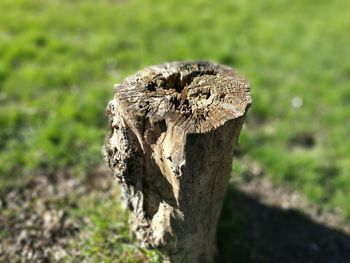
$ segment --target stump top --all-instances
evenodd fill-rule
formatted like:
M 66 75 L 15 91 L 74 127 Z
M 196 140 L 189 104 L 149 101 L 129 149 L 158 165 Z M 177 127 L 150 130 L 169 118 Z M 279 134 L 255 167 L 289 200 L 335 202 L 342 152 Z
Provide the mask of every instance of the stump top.
M 233 119 L 243 116 L 251 103 L 251 99 L 249 86 L 246 80 L 237 74 L 232 68 L 208 62 L 173 62 L 159 65 L 150 66 L 125 79 L 123 83 L 115 85 L 116 90 L 115 99 L 116 106 L 124 112 L 130 119 L 125 121 L 132 122 L 134 127 L 141 132 L 145 129 L 146 122 L 154 123 L 164 121 L 182 129 L 188 133 L 206 133 L 222 125 L 227 121 Z

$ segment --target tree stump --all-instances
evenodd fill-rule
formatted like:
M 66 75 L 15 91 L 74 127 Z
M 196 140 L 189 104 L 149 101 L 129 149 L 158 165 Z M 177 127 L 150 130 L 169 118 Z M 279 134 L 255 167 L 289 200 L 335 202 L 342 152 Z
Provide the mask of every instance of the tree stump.
M 131 211 L 131 226 L 132 232 L 138 241 L 147 248 L 156 248 L 162 253 L 165 262 L 213 262 L 216 252 L 216 228 L 231 171 L 234 146 L 238 138 L 247 111 L 251 103 L 250 91 L 246 80 L 229 67 L 205 62 L 173 62 L 149 67 L 128 78 L 121 84 L 115 85 L 116 93 L 114 99 L 109 103 L 107 110 L 110 120 L 110 133 L 103 147 L 103 156 L 120 184 L 124 203 Z

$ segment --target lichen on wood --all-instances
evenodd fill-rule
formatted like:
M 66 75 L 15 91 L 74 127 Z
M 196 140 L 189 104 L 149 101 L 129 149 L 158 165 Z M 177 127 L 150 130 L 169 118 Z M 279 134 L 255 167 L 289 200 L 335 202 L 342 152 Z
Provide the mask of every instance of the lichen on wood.
M 158 249 L 163 255 L 166 262 L 213 262 L 216 251 L 216 228 L 230 174 L 234 147 L 238 138 L 244 119 L 251 102 L 250 90 L 247 81 L 236 73 L 232 68 L 207 62 L 174 62 L 149 67 L 125 79 L 124 82 L 115 86 L 116 92 L 113 100 L 109 103 L 107 110 L 110 120 L 110 133 L 103 147 L 103 156 L 121 186 L 123 202 L 131 212 L 131 229 L 137 240 L 145 247 Z

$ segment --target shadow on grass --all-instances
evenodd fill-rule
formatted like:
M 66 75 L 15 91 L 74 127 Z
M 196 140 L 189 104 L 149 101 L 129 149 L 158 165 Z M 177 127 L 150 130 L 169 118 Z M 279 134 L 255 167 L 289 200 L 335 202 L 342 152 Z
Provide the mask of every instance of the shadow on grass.
M 284 210 L 280 208 L 266 205 L 261 203 L 258 199 L 231 187 L 228 191 L 225 201 L 222 214 L 219 222 L 218 235 L 219 257 L 217 262 L 229 263 L 240 262 L 281 262 L 286 263 L 290 262 L 305 263 L 313 262 L 322 263 L 326 263 L 350 262 L 350 236 L 321 224 L 315 222 L 297 210 Z

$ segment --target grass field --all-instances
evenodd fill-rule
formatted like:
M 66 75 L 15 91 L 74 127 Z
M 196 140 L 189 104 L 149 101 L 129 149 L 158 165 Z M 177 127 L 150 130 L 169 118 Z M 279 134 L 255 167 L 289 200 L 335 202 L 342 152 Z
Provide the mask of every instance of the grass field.
M 46 1 L 0 0 L 0 184 L 1 202 L 12 189 L 26 189 L 39 174 L 51 175 L 61 173 L 80 182 L 99 174 L 93 172 L 103 163 L 100 150 L 106 131 L 105 105 L 113 95 L 113 84 L 147 65 L 176 60 L 209 60 L 229 65 L 235 68 L 251 82 L 253 105 L 240 139 L 239 157 L 249 161 L 236 163 L 234 176 L 239 177 L 247 173 L 251 162 L 258 166 L 262 174 L 277 184 L 294 188 L 308 200 L 323 209 L 339 211 L 345 220 L 350 219 L 350 87 L 350 48 L 349 44 L 350 20 L 350 2 L 345 0 L 327 1 L 288 1 L 284 0 L 248 1 L 223 1 L 195 0 L 191 1 L 129 0 L 50 0 Z M 63 207 L 75 218 L 84 218 L 89 222 L 88 243 L 74 237 L 66 246 L 70 248 L 78 247 L 83 256 L 92 255 L 94 261 L 110 262 L 121 255 L 126 263 L 149 259 L 151 263 L 159 261 L 157 253 L 143 250 L 131 244 L 127 232 L 126 215 L 116 202 L 119 194 L 112 189 L 104 200 L 92 191 L 84 196 L 68 195 L 77 200 L 78 205 L 71 207 L 60 199 L 51 201 L 53 207 Z M 3 224 L 18 211 L 2 203 L 0 209 Z M 12 232 L 6 229 L 0 229 L 0 237 L 8 237 Z M 110 232 L 117 233 L 118 238 L 108 239 Z

